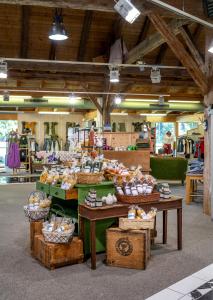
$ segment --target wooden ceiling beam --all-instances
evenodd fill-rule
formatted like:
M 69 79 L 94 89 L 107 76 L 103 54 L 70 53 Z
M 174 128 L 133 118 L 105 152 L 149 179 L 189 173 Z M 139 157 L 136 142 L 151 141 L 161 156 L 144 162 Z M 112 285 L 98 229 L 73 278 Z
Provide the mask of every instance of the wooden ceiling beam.
M 97 96 L 95 95 L 89 94 L 88 91 L 88 84 L 86 84 L 83 82 L 82 81 L 81 86 L 86 93 L 87 98 L 89 98 L 89 99 L 95 106 L 100 113 L 103 114 L 103 109 L 101 105 L 99 103 L 97 99 Z
M 155 64 L 160 65 L 162 61 L 165 56 L 166 52 L 168 48 L 168 44 L 166 43 L 165 43 L 161 45 L 160 48 L 160 49 L 157 55 L 155 60 Z
M 150 25 L 150 21 L 148 17 L 149 16 L 145 16 L 144 22 L 142 26 L 141 31 L 139 35 L 138 40 L 136 44 L 136 46 L 140 43 L 145 39 L 146 39 L 148 31 L 149 31 Z
M 90 0 L 59 0 L 0 0 L 0 4 L 4 4 L 23 5 L 37 6 L 74 9 L 89 10 L 108 12 L 115 12 L 114 7 L 115 3 L 114 0 L 96 0 L 98 1 Z M 180 9 L 184 9 L 187 12 L 197 16 L 204 19 L 207 19 L 203 12 L 202 1 L 185 1 L 183 8 L 183 0 L 169 0 L 168 3 Z M 134 0 L 134 5 L 142 11 L 144 3 L 146 3 L 148 7 L 154 11 L 166 16 L 176 16 L 178 19 L 178 16 L 171 12 L 161 8 L 153 4 L 149 3 L 145 0 Z
M 77 60 L 80 61 L 84 61 L 85 52 L 86 52 L 87 43 L 89 36 L 90 28 L 92 23 L 93 13 L 93 12 L 88 10 L 84 12 L 86 13 L 85 14 L 82 28 L 81 35 L 78 52 L 77 56 Z
M 165 42 L 165 40 L 162 35 L 158 32 L 156 32 L 143 41 L 131 50 L 130 51 L 127 58 L 126 63 L 134 63 L 138 60 L 143 58 L 144 56 L 157 48 Z M 181 19 L 182 20 L 175 20 L 177 19 L 173 20 L 168 24 L 167 25 L 173 33 L 175 35 L 179 34 L 180 32 L 180 28 L 184 25 L 189 23 L 189 20 L 185 20 Z
M 29 23 L 30 7 L 26 6 L 22 6 L 21 9 L 21 27 L 20 44 L 20 58 L 27 58 L 28 56 L 29 37 Z
M 49 56 L 49 60 L 56 60 L 56 47 L 57 43 L 55 41 L 51 41 L 50 46 Z
M 205 69 L 206 70 L 204 61 L 199 52 L 194 42 L 193 41 L 191 34 L 188 28 L 187 27 L 183 27 L 179 29 L 181 30 L 180 31 L 182 36 L 187 46 L 195 61 L 199 67 L 202 71 L 204 73 L 205 73 Z
M 207 78 L 197 66 L 197 64 L 194 60 L 189 54 L 186 50 L 183 45 L 168 25 L 163 19 L 162 17 L 157 14 L 153 13 L 149 13 L 149 17 L 152 23 L 167 43 L 173 52 L 187 70 L 195 82 L 200 88 L 202 92 L 204 95 L 206 94 L 208 89 L 207 82 Z

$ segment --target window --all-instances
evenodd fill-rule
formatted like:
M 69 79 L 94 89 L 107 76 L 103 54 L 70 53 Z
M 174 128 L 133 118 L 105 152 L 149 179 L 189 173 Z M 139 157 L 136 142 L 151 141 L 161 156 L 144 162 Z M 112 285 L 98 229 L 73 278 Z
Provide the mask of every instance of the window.
M 184 135 L 186 135 L 188 130 L 194 129 L 198 127 L 198 123 L 196 122 L 179 122 L 178 125 L 178 134 L 179 136 Z
M 164 135 L 165 135 L 167 131 L 170 131 L 174 137 L 175 135 L 175 125 L 174 123 L 164 122 L 158 122 L 160 123 L 156 123 L 156 151 L 157 153 L 159 149 L 163 147 L 163 141 Z

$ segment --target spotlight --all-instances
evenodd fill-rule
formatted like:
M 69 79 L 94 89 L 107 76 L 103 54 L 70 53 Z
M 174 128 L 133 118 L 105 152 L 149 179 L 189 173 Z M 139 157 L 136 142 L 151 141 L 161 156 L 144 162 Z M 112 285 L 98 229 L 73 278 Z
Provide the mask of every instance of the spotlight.
M 209 48 L 208 51 L 208 52 L 213 53 L 213 40 L 212 43 L 211 43 Z
M 158 104 L 160 105 L 164 105 L 164 99 L 165 101 L 164 96 L 159 96 L 159 99 Z
M 161 82 L 161 78 L 160 69 L 156 68 L 152 68 L 150 77 L 153 84 L 154 83 L 159 83 Z
M 126 21 L 132 24 L 140 14 L 140 11 L 129 1 L 131 0 L 120 0 L 115 4 L 114 8 Z
M 0 79 L 6 79 L 7 77 L 7 62 L 4 62 L 3 60 L 1 61 L 0 62 Z
M 55 15 L 53 21 L 52 27 L 49 35 L 49 39 L 57 41 L 65 40 L 68 39 L 68 35 L 65 29 L 63 22 L 62 12 L 60 9 L 60 13 L 56 8 Z
M 117 105 L 119 105 L 122 101 L 122 99 L 120 95 L 116 95 L 114 99 L 114 103 Z
M 145 70 L 145 66 L 144 68 L 145 63 L 142 61 L 138 61 L 137 63 L 141 72 L 144 72 Z
M 69 97 L 69 102 L 70 104 L 74 104 L 76 101 L 76 97 L 73 92 Z
M 113 67 L 110 71 L 110 82 L 113 83 L 118 83 L 119 81 L 119 70 L 117 68 Z
M 3 101 L 9 101 L 10 97 L 9 92 L 8 91 L 4 91 L 3 97 Z

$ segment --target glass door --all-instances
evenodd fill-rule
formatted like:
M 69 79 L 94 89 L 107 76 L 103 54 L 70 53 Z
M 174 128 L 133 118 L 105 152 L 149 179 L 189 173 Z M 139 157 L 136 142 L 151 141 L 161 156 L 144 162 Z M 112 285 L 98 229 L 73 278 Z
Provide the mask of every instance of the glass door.
M 18 121 L 16 120 L 0 120 L 0 166 L 2 169 L 5 165 L 6 161 L 7 143 L 7 137 L 8 133 L 12 130 L 16 130 L 18 127 Z

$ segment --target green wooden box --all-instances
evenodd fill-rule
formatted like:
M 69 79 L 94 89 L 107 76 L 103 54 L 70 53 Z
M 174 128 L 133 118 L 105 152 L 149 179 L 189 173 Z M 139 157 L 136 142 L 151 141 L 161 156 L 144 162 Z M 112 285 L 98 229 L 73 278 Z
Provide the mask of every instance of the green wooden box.
M 76 199 L 77 201 L 78 195 L 77 191 L 76 189 L 72 189 L 67 191 L 60 188 L 60 186 L 50 186 L 50 195 L 54 197 L 56 197 L 60 199 L 67 200 L 71 200 Z
M 45 193 L 48 195 L 50 194 L 50 185 L 48 184 L 42 183 L 38 181 L 36 183 L 36 189 Z

